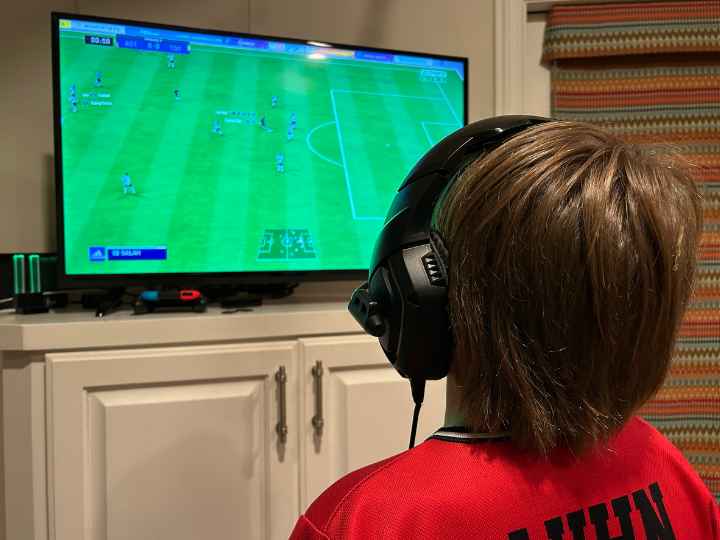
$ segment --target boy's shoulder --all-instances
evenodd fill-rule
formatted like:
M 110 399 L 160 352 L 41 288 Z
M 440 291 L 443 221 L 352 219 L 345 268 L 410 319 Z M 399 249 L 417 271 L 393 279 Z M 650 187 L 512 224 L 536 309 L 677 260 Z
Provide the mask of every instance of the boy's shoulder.
M 357 496 L 363 489 L 367 489 L 367 483 L 377 476 L 388 472 L 389 468 L 398 467 L 398 463 L 411 451 L 407 451 L 364 467 L 354 471 L 341 478 L 324 491 L 305 512 L 305 517 L 321 530 L 325 530 L 344 503 L 348 503 L 353 496 Z
M 431 486 L 442 490 L 442 484 L 457 484 L 458 479 L 448 470 L 459 454 L 472 453 L 476 459 L 478 451 L 484 445 L 448 444 L 453 438 L 451 434 L 438 430 L 432 437 L 414 448 L 354 471 L 341 478 L 328 488 L 317 498 L 300 518 L 291 538 L 327 538 L 328 532 L 344 529 L 352 524 L 354 537 L 363 538 L 359 533 L 364 524 L 355 522 L 349 514 L 365 516 L 383 514 L 389 516 L 388 509 L 398 510 L 402 506 L 412 507 L 420 499 L 427 495 Z M 508 442 L 508 438 L 504 437 L 483 437 L 475 442 Z M 465 434 L 459 434 L 456 442 L 471 442 Z

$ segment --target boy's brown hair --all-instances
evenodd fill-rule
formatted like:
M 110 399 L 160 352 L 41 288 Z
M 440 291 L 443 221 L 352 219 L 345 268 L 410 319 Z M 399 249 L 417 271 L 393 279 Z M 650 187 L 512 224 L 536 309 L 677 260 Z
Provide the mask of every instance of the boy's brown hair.
M 579 123 L 553 121 L 525 130 L 469 165 L 437 206 L 433 222 L 449 249 L 449 311 L 454 340 L 452 371 L 462 389 L 461 406 L 469 428 L 485 431 L 510 431 L 514 442 L 545 455 L 556 446 L 565 446 L 577 452 L 606 439 L 660 388 L 668 368 L 676 333 L 692 289 L 696 247 L 702 223 L 700 196 L 686 168 L 663 153 L 628 144 L 599 128 Z

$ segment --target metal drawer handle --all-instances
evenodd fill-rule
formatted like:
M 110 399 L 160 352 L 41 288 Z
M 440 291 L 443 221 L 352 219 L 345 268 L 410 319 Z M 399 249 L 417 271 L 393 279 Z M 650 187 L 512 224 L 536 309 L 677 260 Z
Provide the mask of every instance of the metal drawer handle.
M 286 390 L 287 376 L 285 366 L 280 366 L 275 375 L 275 379 L 277 383 L 279 411 L 279 419 L 275 429 L 279 439 L 280 444 L 284 445 L 287 441 L 288 430 L 286 414 Z
M 322 362 L 317 361 L 311 372 L 314 380 L 315 392 L 315 414 L 313 417 L 311 422 L 314 429 L 315 438 L 317 443 L 322 438 L 324 424 L 323 413 L 322 381 L 323 373 L 323 367 Z

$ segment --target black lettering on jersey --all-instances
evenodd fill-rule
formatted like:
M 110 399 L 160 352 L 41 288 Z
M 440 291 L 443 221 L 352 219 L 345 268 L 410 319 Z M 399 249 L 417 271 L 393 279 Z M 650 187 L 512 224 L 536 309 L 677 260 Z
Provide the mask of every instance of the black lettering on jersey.
M 586 525 L 586 521 L 584 512 L 581 508 L 580 510 L 567 514 L 567 518 L 569 529 L 573 533 L 572 540 L 585 540 L 585 535 L 584 530 Z
M 588 514 L 597 540 L 677 540 L 664 505 L 663 496 L 658 483 L 654 483 L 649 486 L 650 497 L 657 508 L 657 513 L 645 490 L 639 490 L 632 493 L 633 509 L 630 496 L 616 498 L 607 503 L 601 503 L 588 508 Z M 544 522 L 546 536 L 542 538 L 530 538 L 527 528 L 516 530 L 508 533 L 508 540 L 569 540 L 565 534 L 562 516 L 556 516 Z M 572 533 L 572 540 L 585 540 L 585 528 L 587 524 L 583 508 L 566 515 L 568 531 Z M 610 537 L 608 522 L 610 518 L 609 505 L 620 527 L 621 535 Z M 645 531 L 634 530 L 631 518 L 632 511 L 639 512 Z M 644 532 L 645 536 L 640 536 Z
M 632 510 L 629 498 L 628 496 L 623 496 L 612 500 L 611 503 L 615 517 L 616 517 L 620 525 L 622 534 L 621 538 L 628 540 L 634 540 L 635 536 L 632 523 L 630 516 Z
M 559 516 L 545 522 L 545 528 L 548 540 L 563 540 L 563 534 L 564 530 L 563 525 L 562 518 Z
M 593 506 L 589 510 L 590 519 L 595 529 L 597 540 L 635 540 L 635 536 L 630 518 L 631 509 L 629 498 L 625 496 L 611 501 L 614 514 L 619 522 L 622 534 L 620 536 L 611 538 L 609 534 L 608 523 L 609 518 L 608 511 L 606 504 L 601 504 Z
M 659 487 L 658 483 L 653 483 L 649 488 L 651 496 L 657 507 L 660 517 L 654 510 L 644 490 L 635 491 L 632 495 L 635 506 L 640 512 L 647 540 L 676 540 L 676 537 L 664 506 L 662 493 Z

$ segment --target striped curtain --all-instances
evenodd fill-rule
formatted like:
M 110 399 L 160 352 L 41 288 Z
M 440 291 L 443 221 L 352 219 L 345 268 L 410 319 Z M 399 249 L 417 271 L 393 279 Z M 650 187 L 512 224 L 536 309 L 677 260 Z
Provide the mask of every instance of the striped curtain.
M 641 3 L 637 2 L 554 7 L 549 14 L 544 41 L 543 60 L 551 69 L 552 116 L 558 119 L 582 121 L 599 125 L 634 143 L 672 143 L 698 166 L 696 177 L 704 196 L 704 229 L 698 254 L 698 274 L 695 293 L 681 329 L 668 379 L 656 397 L 640 412 L 682 451 L 720 501 L 720 0 Z

